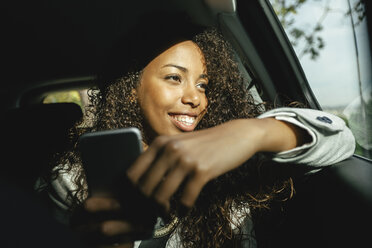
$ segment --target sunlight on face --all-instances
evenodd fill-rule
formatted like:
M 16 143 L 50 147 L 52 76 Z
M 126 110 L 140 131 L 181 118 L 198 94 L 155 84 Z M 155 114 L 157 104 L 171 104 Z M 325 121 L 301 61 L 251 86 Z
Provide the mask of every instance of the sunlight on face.
M 146 130 L 152 139 L 158 135 L 171 135 L 186 132 L 193 131 L 204 115 L 208 104 L 205 92 L 208 81 L 204 62 L 204 58 L 201 51 L 197 45 L 191 41 L 186 41 L 174 45 L 151 61 L 144 69 L 140 84 L 137 90 L 139 102 L 145 118 L 146 124 Z

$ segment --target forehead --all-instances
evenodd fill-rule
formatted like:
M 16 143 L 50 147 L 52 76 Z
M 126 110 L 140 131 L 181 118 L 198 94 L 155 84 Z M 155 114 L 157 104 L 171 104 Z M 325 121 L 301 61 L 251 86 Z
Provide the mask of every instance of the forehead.
M 205 63 L 203 54 L 199 47 L 195 43 L 191 41 L 185 41 L 176 44 L 169 48 L 154 59 L 150 62 L 148 66 L 162 66 L 170 63 L 185 67 L 199 67 L 203 70 L 205 70 Z

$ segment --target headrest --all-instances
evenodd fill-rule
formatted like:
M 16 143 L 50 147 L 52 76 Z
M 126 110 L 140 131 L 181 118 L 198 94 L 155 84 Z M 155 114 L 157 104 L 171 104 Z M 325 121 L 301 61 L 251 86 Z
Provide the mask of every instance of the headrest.
M 3 114 L 0 119 L 1 130 L 3 130 L 2 139 L 2 144 L 6 146 L 5 150 L 37 150 L 37 152 L 54 152 L 65 148 L 69 145 L 68 130 L 78 121 L 82 119 L 82 110 L 76 103 L 54 103 L 52 104 L 39 104 L 10 110 Z
M 73 103 L 54 103 L 50 104 L 42 104 L 32 105 L 25 107 L 13 109 L 8 110 L 7 112 L 0 117 L 1 121 L 1 125 L 5 125 L 18 126 L 23 128 L 27 128 L 26 124 L 27 125 L 40 125 L 47 128 L 51 128 L 55 129 L 60 128 L 69 128 L 73 126 L 75 122 L 82 118 L 82 110 L 77 104 Z
M 29 188 L 44 169 L 48 169 L 49 163 L 56 152 L 63 152 L 72 147 L 73 143 L 69 135 L 69 129 L 78 121 L 82 119 L 82 112 L 79 106 L 74 103 L 55 103 L 51 104 L 42 104 L 9 110 L 1 115 L 0 124 L 2 132 L 1 137 L 1 148 L 0 157 L 7 162 L 2 164 L 1 168 L 2 174 L 1 176 L 18 183 L 20 185 L 25 185 Z

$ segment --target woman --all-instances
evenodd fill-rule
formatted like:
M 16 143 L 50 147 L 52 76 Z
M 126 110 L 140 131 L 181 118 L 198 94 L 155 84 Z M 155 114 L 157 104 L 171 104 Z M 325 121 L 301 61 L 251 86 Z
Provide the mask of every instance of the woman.
M 264 112 L 268 106 L 257 104 L 244 85 L 244 80 L 235 61 L 231 47 L 215 29 L 208 29 L 204 31 L 178 18 L 161 15 L 151 19 L 156 33 L 143 33 L 141 23 L 124 43 L 125 58 L 111 59 L 115 67 L 109 66 L 103 81 L 110 84 L 100 84 L 100 90 L 92 92 L 93 127 L 84 131 L 93 131 L 134 126 L 139 128 L 142 132 L 145 151 L 127 171 L 128 178 L 143 194 L 162 206 L 163 214 L 157 226 L 162 226 L 155 231 L 155 237 L 168 247 L 247 247 L 256 246 L 251 220 L 261 208 L 269 208 L 272 203 L 290 198 L 293 192 L 292 180 L 284 167 L 276 162 L 308 164 L 308 172 L 342 160 L 352 155 L 354 148 L 353 137 L 342 120 L 332 115 L 314 110 L 285 108 Z M 74 209 L 78 206 L 83 206 L 85 216 L 92 217 L 98 213 L 118 212 L 124 202 L 109 198 L 87 197 L 87 187 L 78 152 L 73 151 L 62 157 L 58 178 L 50 184 L 54 187 L 50 192 L 55 202 L 67 208 Z M 85 233 L 92 233 L 111 238 L 124 247 L 132 245 L 133 237 L 142 228 L 123 219 L 110 217 L 79 225 L 79 230 L 90 229 Z M 134 244 L 141 247 L 152 240 Z M 134 45 L 144 48 L 139 51 L 133 50 Z M 150 22 L 145 21 L 146 31 Z M 173 26 L 169 27 L 171 18 Z

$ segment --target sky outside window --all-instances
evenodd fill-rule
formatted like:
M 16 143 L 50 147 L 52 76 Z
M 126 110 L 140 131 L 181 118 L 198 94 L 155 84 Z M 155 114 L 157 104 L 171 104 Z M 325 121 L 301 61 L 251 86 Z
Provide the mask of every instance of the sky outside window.
M 307 78 L 315 95 L 323 108 L 344 108 L 359 97 L 358 75 L 354 42 L 350 16 L 346 15 L 349 9 L 347 0 L 308 0 L 292 13 L 288 14 L 287 19 L 294 19 L 294 24 L 288 27 L 284 27 L 291 41 L 294 40 L 289 33 L 294 26 L 309 32 L 314 29 L 316 24 L 320 19 L 323 29 L 315 35 L 322 37 L 325 46 L 319 50 L 319 56 L 313 60 L 309 54 L 302 54 L 306 43 L 302 40 L 298 40 L 298 44 L 294 48 L 299 58 Z M 370 87 L 372 79 L 370 54 L 368 48 L 368 37 L 365 20 L 355 27 L 357 36 L 357 43 L 359 50 L 359 59 L 360 65 L 362 86 L 365 98 L 369 98 L 371 89 Z M 286 1 L 288 5 L 299 1 Z M 351 0 L 351 6 L 355 4 L 356 0 Z M 271 0 L 275 8 L 275 0 Z M 356 23 L 357 17 L 353 16 Z
M 323 110 L 337 115 L 344 119 L 356 138 L 357 145 L 356 154 L 372 159 L 372 75 L 371 54 L 369 48 L 369 41 L 366 22 L 365 18 L 359 19 L 363 12 L 363 5 L 355 5 L 361 0 L 270 0 L 289 38 L 300 61 L 311 88 Z M 353 11 L 354 31 L 349 13 L 349 1 Z M 355 11 L 354 6 L 362 7 Z M 355 31 L 356 42 L 353 40 Z M 307 39 L 304 37 L 312 37 Z

